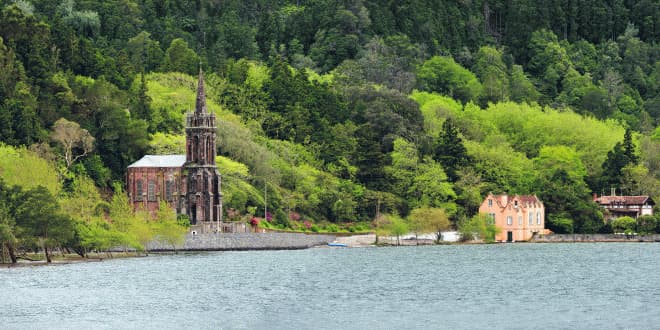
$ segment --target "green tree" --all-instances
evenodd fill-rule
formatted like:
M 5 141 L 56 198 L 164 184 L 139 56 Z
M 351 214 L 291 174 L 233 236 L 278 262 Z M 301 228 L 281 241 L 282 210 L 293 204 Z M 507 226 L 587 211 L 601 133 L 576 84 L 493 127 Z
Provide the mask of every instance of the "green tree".
M 494 224 L 489 216 L 485 214 L 478 214 L 469 219 L 465 219 L 459 223 L 458 229 L 462 241 L 481 240 L 485 242 L 490 243 L 495 241 L 495 236 L 502 230 Z
M 3 251 L 7 250 L 11 263 L 16 263 L 17 259 L 16 252 L 19 246 L 21 230 L 16 225 L 16 209 L 21 192 L 20 186 L 9 187 L 0 177 L 0 247 Z M 0 262 L 4 262 L 4 253 L 1 257 Z
M 632 134 L 629 128 L 625 130 L 623 143 L 617 142 L 611 151 L 608 152 L 606 161 L 602 164 L 603 173 L 600 188 L 605 189 L 621 186 L 624 182 L 624 178 L 625 178 L 623 170 L 627 165 L 634 165 L 638 163 L 639 159 L 635 151 L 635 146 L 632 140 Z
M 48 263 L 52 262 L 51 253 L 51 249 L 68 241 L 72 238 L 74 231 L 74 224 L 71 218 L 67 215 L 63 214 L 57 201 L 53 195 L 43 186 L 39 186 L 23 193 L 21 205 L 17 209 L 17 214 L 18 224 L 25 232 L 26 236 L 31 238 L 32 241 L 43 249 L 46 259 Z
M 177 217 L 174 209 L 161 200 L 156 217 L 155 228 L 155 238 L 160 241 L 169 245 L 176 251 L 177 247 L 182 245 L 185 240 L 185 235 L 188 229 L 184 226 L 181 226 L 177 221 Z
M 656 232 L 657 222 L 658 222 L 656 217 L 649 215 L 643 215 L 645 216 L 641 216 L 636 219 L 636 230 L 641 234 L 649 234 L 658 233 Z
M 567 227 L 558 219 L 572 219 L 572 230 L 578 233 L 594 233 L 599 231 L 603 225 L 602 215 L 597 205 L 590 200 L 590 191 L 585 182 L 586 170 L 578 154 L 574 149 L 562 146 L 542 147 L 538 157 L 534 159 L 534 166 L 537 171 L 537 175 L 534 185 L 537 196 L 543 201 L 548 218 L 555 221 L 548 221 L 548 228 L 559 233 L 564 233 Z
M 442 165 L 451 182 L 455 182 L 458 178 L 457 171 L 469 164 L 470 160 L 458 129 L 451 118 L 447 118 L 442 125 L 442 129 L 435 143 L 434 150 L 434 154 L 433 158 Z
M 126 47 L 130 61 L 136 72 L 144 73 L 154 71 L 163 61 L 164 54 L 158 41 L 151 39 L 151 33 L 142 30 L 138 35 L 129 39 Z
M 200 60 L 198 56 L 193 50 L 189 48 L 188 44 L 184 39 L 177 38 L 172 41 L 168 49 L 166 50 L 163 62 L 160 70 L 167 71 L 183 72 L 192 75 L 196 74 L 199 70 Z
M 482 93 L 482 86 L 475 75 L 455 62 L 451 57 L 439 56 L 435 56 L 425 62 L 417 71 L 417 76 L 418 82 L 421 88 L 426 91 L 433 91 L 443 93 L 460 100 L 464 103 L 471 101 L 477 101 Z
M 8 201 L 2 200 L 3 204 L 0 208 L 0 248 L 3 252 L 7 250 L 10 257 L 11 263 L 16 263 L 17 259 L 15 253 L 16 245 L 18 244 L 18 240 L 15 233 L 16 229 L 15 225 L 15 221 L 9 212 L 8 207 L 4 204 Z M 4 253 L 0 258 L 0 263 L 4 263 Z
M 434 233 L 436 236 L 436 242 L 442 241 L 442 232 L 450 228 L 450 223 L 449 218 L 444 209 L 438 208 L 418 208 L 412 210 L 409 215 L 408 218 L 410 230 L 414 232 L 416 236 L 423 233 Z
M 401 245 L 401 237 L 409 232 L 409 228 L 407 223 L 397 215 L 393 214 L 386 215 L 387 221 L 386 229 L 389 234 L 396 237 L 397 246 Z
M 613 229 L 615 233 L 631 233 L 635 231 L 636 227 L 636 222 L 633 218 L 626 216 L 622 217 L 620 217 L 613 220 L 612 221 L 612 229 Z
M 509 81 L 507 75 L 507 68 L 503 60 L 502 52 L 495 48 L 487 46 L 482 46 L 477 53 L 476 58 L 476 62 L 474 66 L 474 71 L 481 81 L 483 88 L 483 92 L 481 97 L 483 105 L 492 102 L 503 101 L 507 99 L 509 94 Z

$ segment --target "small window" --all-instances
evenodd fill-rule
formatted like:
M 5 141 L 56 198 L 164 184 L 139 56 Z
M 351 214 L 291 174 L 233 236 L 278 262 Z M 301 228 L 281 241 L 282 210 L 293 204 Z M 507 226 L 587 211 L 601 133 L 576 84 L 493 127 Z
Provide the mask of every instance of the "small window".
M 541 225 L 541 220 L 542 222 L 541 216 L 541 212 L 537 212 L 537 224 L 540 225 Z
M 493 203 L 492 199 L 488 199 L 488 205 L 490 208 L 493 204 Z
M 523 225 L 523 217 L 524 216 L 520 215 L 518 217 L 518 225 Z
M 507 216 L 507 225 L 512 225 L 512 216 Z
M 166 183 L 166 200 L 168 201 L 172 201 L 172 192 L 173 184 L 171 180 L 168 180 Z
M 151 179 L 148 183 L 148 201 L 156 201 L 155 190 L 155 182 L 152 180 Z
M 137 180 L 136 183 L 136 187 L 135 200 L 138 201 L 142 201 L 143 199 L 143 195 L 142 197 L 143 191 L 143 184 L 142 180 Z
M 488 220 L 489 224 L 495 224 L 495 215 L 496 217 L 495 213 L 489 213 L 489 218 Z
M 533 225 L 533 212 L 530 212 L 528 215 L 528 219 L 529 225 Z
M 518 206 L 518 201 L 516 201 L 518 200 L 514 201 L 514 207 L 517 208 Z

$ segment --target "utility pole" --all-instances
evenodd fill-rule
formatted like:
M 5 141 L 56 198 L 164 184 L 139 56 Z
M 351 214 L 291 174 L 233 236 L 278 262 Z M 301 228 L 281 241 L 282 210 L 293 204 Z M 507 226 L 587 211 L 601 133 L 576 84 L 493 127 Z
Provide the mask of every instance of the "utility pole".
M 264 221 L 267 221 L 267 182 L 264 178 Z

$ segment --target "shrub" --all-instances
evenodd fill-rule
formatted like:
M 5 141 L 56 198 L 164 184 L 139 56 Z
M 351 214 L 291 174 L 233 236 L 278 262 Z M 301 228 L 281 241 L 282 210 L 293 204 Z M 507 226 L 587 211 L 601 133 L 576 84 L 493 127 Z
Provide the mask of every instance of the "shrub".
M 654 216 L 648 215 L 644 215 L 646 216 L 641 216 L 637 218 L 636 224 L 637 230 L 640 234 L 651 234 L 656 232 L 657 220 Z
M 335 224 L 330 224 L 326 226 L 325 229 L 328 232 L 337 232 L 339 231 L 339 227 Z
M 562 234 L 572 234 L 574 231 L 573 220 L 567 218 L 559 217 L 549 217 L 547 227 L 555 233 Z
M 635 219 L 632 218 L 627 216 L 625 216 L 612 220 L 612 227 L 615 233 L 630 233 L 634 231 L 635 229 L 636 223 Z

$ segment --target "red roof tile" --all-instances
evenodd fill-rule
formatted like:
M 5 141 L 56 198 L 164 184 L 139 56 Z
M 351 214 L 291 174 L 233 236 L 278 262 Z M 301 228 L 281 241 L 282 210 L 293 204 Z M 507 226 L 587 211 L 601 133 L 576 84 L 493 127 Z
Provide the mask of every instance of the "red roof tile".
M 621 203 L 631 205 L 642 205 L 645 203 L 652 205 L 656 204 L 648 196 L 602 196 L 597 198 L 596 197 L 596 202 L 602 205 L 607 205 L 613 203 Z

